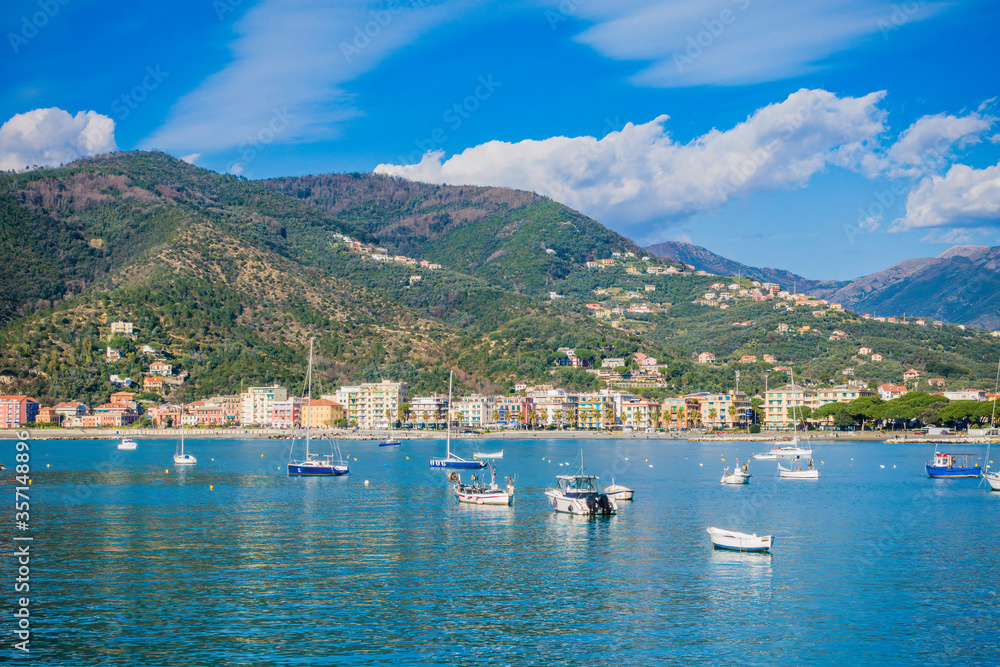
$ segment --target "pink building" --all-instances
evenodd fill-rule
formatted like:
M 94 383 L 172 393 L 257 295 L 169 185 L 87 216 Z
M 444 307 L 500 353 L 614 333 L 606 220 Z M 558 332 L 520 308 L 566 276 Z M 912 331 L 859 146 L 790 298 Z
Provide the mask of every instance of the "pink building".
M 35 422 L 40 409 L 39 403 L 34 399 L 21 395 L 6 395 L 0 397 L 0 428 L 16 428 L 29 423 Z
M 306 401 L 302 398 L 298 397 L 293 397 L 283 401 L 277 401 L 272 404 L 271 425 L 272 428 L 293 428 L 301 424 L 302 420 L 302 407 Z

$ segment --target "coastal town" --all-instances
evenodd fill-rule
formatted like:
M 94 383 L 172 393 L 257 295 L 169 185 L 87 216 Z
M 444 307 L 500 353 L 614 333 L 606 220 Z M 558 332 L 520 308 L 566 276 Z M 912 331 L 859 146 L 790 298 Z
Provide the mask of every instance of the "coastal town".
M 476 431 L 511 429 L 575 429 L 588 431 L 721 430 L 781 430 L 802 422 L 805 428 L 824 429 L 844 428 L 828 408 L 826 414 L 817 411 L 831 404 L 846 404 L 868 397 L 891 402 L 923 387 L 942 401 L 992 402 L 997 395 L 980 389 L 945 389 L 945 378 L 922 378 L 922 372 L 912 368 L 903 372 L 900 382 L 872 386 L 852 378 L 853 368 L 845 368 L 838 375 L 838 384 L 793 379 L 791 365 L 782 365 L 775 356 L 764 354 L 762 359 L 779 382 L 754 397 L 738 389 L 739 371 L 733 389 L 654 398 L 642 395 L 642 389 L 662 389 L 667 365 L 641 352 L 625 357 L 596 358 L 569 348 L 559 348 L 553 366 L 579 367 L 603 381 L 604 389 L 579 393 L 550 384 L 515 384 L 506 395 L 465 394 L 450 402 L 447 394 L 411 394 L 408 383 L 390 380 L 342 386 L 314 397 L 295 396 L 285 385 L 246 387 L 238 393 L 219 395 L 185 403 L 166 401 L 165 395 L 188 380 L 188 373 L 174 369 L 166 352 L 146 344 L 138 350 L 148 361 L 141 383 L 110 373 L 108 401 L 92 407 L 73 400 L 44 406 L 27 395 L 0 395 L 0 428 L 40 427 L 74 429 L 138 428 L 242 428 L 246 429 L 349 428 L 367 431 L 397 429 L 441 430 L 448 424 Z M 136 334 L 133 322 L 117 321 L 109 324 L 109 336 L 131 338 Z M 858 363 L 883 360 L 874 348 L 861 346 L 854 357 Z M 705 351 L 696 355 L 697 364 L 716 364 L 715 354 Z M 111 364 L 122 357 L 116 348 L 106 347 L 105 360 Z M 756 355 L 743 355 L 739 363 L 758 363 Z

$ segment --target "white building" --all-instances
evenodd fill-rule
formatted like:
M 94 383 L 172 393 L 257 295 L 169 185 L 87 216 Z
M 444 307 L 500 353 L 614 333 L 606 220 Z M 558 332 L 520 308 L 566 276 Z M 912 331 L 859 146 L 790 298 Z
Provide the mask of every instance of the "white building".
M 273 405 L 275 401 L 285 401 L 288 396 L 287 388 L 277 385 L 270 387 L 252 387 L 241 393 L 241 426 L 257 425 L 271 424 Z
M 456 402 L 453 411 L 453 416 L 463 426 L 476 429 L 494 423 L 493 414 L 495 403 L 495 398 L 491 396 L 483 396 L 476 394 L 465 396 Z

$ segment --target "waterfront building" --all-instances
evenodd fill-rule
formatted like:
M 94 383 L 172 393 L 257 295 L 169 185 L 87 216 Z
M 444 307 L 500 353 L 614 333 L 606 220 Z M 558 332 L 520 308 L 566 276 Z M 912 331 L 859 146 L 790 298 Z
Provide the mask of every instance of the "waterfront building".
M 241 406 L 240 421 L 242 426 L 265 425 L 271 422 L 273 402 L 288 400 L 287 388 L 277 385 L 269 387 L 251 387 L 240 394 L 241 400 Z
M 799 385 L 789 384 L 783 387 L 772 389 L 766 392 L 764 408 L 765 414 L 764 424 L 766 428 L 780 428 L 789 427 L 799 420 L 793 420 L 789 412 L 789 408 L 808 407 L 813 408 L 818 407 L 816 391 Z

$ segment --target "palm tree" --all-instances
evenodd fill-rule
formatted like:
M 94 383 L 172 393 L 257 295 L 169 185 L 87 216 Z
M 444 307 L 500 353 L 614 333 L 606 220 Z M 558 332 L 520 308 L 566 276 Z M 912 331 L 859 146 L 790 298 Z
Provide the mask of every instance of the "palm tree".
M 563 413 L 562 409 L 556 409 L 555 412 L 555 416 L 557 428 L 562 427 L 562 421 Z
M 686 428 L 686 422 L 685 418 L 686 416 L 686 412 L 684 407 L 679 407 L 676 413 L 676 417 L 679 428 Z
M 728 406 L 727 411 L 729 416 L 730 422 L 734 428 L 736 425 L 736 419 L 737 411 L 736 406 L 732 404 Z
M 423 410 L 422 413 L 422 418 L 423 426 L 426 430 L 429 413 L 427 410 Z
M 716 424 L 718 412 L 716 408 L 709 408 L 709 418 L 710 424 L 714 426 Z

